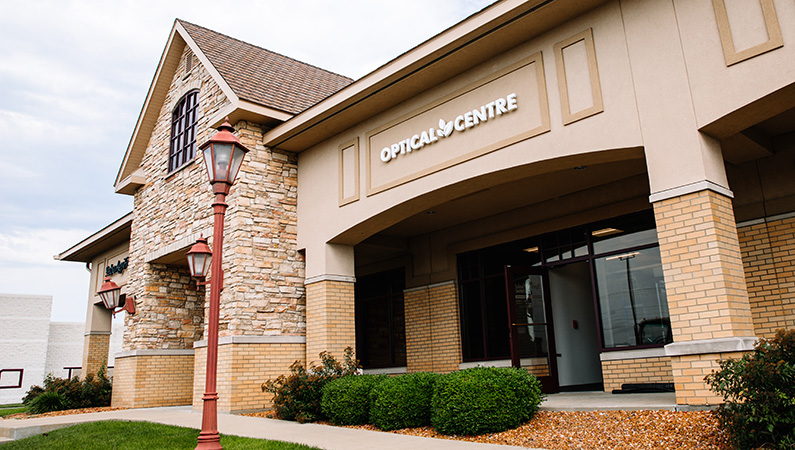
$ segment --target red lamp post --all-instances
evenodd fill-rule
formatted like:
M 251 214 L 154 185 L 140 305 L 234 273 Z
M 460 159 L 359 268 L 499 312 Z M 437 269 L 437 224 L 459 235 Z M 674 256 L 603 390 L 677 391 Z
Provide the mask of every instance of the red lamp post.
M 228 206 L 225 200 L 231 186 L 234 182 L 247 150 L 233 133 L 234 129 L 227 120 L 218 128 L 218 132 L 199 148 L 202 152 L 215 198 L 213 205 L 214 217 L 213 249 L 211 262 L 210 300 L 209 304 L 207 346 L 206 381 L 205 393 L 203 397 L 202 429 L 199 435 L 196 450 L 213 450 L 222 449 L 217 424 L 217 402 L 218 396 L 216 390 L 220 296 L 223 285 L 222 256 L 223 242 L 224 216 Z M 191 250 L 199 246 L 196 252 L 188 252 L 189 264 L 194 269 L 199 269 L 199 253 L 207 257 L 206 250 L 198 242 Z M 201 267 L 206 267 L 207 260 L 203 258 Z

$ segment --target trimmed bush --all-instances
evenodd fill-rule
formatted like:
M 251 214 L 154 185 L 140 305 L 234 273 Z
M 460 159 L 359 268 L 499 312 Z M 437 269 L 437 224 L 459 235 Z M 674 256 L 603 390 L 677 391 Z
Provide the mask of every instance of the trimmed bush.
M 760 448 L 783 449 L 795 449 L 795 330 L 778 330 L 772 340 L 760 339 L 753 352 L 749 352 L 739 359 L 730 359 L 719 361 L 720 369 L 711 373 L 705 379 L 712 390 L 723 396 L 725 403 L 720 405 L 715 412 L 722 427 L 728 431 L 735 446 L 739 450 Z
M 470 435 L 498 432 L 515 428 L 532 417 L 543 398 L 538 379 L 521 369 L 509 368 L 486 368 L 478 367 L 448 374 L 440 378 L 435 384 L 432 402 L 431 423 L 438 432 L 445 434 Z
M 434 373 L 421 372 L 389 378 L 374 387 L 370 394 L 370 423 L 385 431 L 407 428 L 411 428 L 430 425 L 431 409 L 431 400 L 435 383 L 441 375 Z
M 300 361 L 295 361 L 290 367 L 290 375 L 282 375 L 274 380 L 269 380 L 261 385 L 262 391 L 274 394 L 272 401 L 276 413 L 276 417 L 283 420 L 292 420 L 300 423 L 316 421 L 325 418 L 321 408 L 322 392 L 323 387 L 331 380 L 356 373 L 359 368 L 359 363 L 353 357 L 353 349 L 349 346 L 345 351 L 345 360 L 342 365 L 328 352 L 320 352 L 321 366 L 311 365 L 308 371 Z
M 323 413 L 336 425 L 357 425 L 369 423 L 370 409 L 370 393 L 373 387 L 385 381 L 388 377 L 384 375 L 349 375 L 329 382 L 323 387 L 322 406 Z

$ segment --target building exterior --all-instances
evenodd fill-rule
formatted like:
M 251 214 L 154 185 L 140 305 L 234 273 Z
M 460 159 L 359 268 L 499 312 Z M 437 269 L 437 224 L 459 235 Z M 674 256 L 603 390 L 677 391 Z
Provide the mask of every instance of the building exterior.
M 62 378 L 79 375 L 81 359 L 83 355 L 84 324 L 76 322 L 51 322 L 52 296 L 8 294 L 0 294 L 0 329 L 4 331 L 0 339 L 0 405 L 19 403 L 32 385 L 41 385 L 48 374 Z M 109 350 L 112 354 L 121 351 L 121 338 L 104 350 L 107 361 Z M 120 322 L 117 326 L 118 337 L 121 337 L 122 325 Z M 111 356 L 109 364 L 114 364 Z
M 731 2 L 720 0 L 616 1 L 587 0 L 503 1 L 493 4 L 355 82 L 177 19 L 116 179 L 116 192 L 134 196 L 125 291 L 136 299 L 137 314 L 127 317 L 123 351 L 116 359 L 113 405 L 137 407 L 200 403 L 205 363 L 205 294 L 189 277 L 183 255 L 200 235 L 211 236 L 211 193 L 197 148 L 227 116 L 249 153 L 228 199 L 219 346 L 219 409 L 240 412 L 268 406 L 259 383 L 286 371 L 293 360 L 312 362 L 322 350 L 338 355 L 352 345 L 367 370 L 388 372 L 451 371 L 480 364 L 521 366 L 538 375 L 547 390 L 616 389 L 623 383 L 673 383 L 680 405 L 716 404 L 703 379 L 721 358 L 738 355 L 778 328 L 795 326 L 792 267 L 795 221 L 795 4 L 782 0 Z

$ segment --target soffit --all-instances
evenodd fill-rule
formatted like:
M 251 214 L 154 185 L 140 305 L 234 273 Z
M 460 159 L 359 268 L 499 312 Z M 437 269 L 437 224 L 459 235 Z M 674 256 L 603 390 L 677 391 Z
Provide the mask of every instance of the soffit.
M 398 57 L 265 134 L 265 145 L 295 152 L 299 152 L 398 104 L 493 57 L 544 33 L 606 2 L 606 0 L 536 0 L 532 1 L 510 0 L 495 3 Z
M 91 262 L 96 256 L 121 245 L 125 243 L 129 245 L 133 216 L 133 212 L 128 213 L 128 214 L 76 244 L 67 250 L 53 257 L 57 260 L 68 261 Z

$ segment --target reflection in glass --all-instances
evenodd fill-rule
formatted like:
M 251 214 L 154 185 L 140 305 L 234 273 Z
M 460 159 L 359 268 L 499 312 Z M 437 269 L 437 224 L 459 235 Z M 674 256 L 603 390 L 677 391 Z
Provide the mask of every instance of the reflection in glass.
M 543 285 L 543 278 L 539 275 L 522 275 L 514 278 L 514 317 L 516 321 L 518 336 L 518 345 L 521 358 L 545 356 L 548 354 L 548 344 L 546 336 L 546 312 L 544 308 Z
M 597 258 L 595 262 L 604 347 L 611 348 L 644 345 L 666 344 L 672 342 L 671 328 L 659 251 L 658 247 L 654 247 L 607 257 Z

